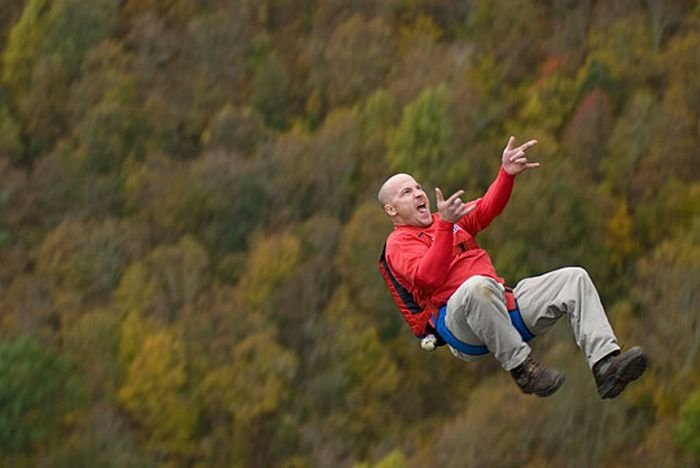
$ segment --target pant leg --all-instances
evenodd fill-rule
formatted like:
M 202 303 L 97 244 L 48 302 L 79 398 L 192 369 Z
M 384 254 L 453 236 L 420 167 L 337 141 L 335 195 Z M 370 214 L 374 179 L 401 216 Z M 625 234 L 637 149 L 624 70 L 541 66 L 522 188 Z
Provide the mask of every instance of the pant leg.
M 486 345 L 491 352 L 505 370 L 509 371 L 521 364 L 529 355 L 531 350 L 511 323 L 505 303 L 504 290 L 503 286 L 492 278 L 481 276 L 474 276 L 465 281 L 450 298 L 447 304 L 445 319 L 446 326 L 451 333 L 462 342 L 475 345 Z M 462 353 L 450 346 L 451 351 L 455 356 L 468 361 L 476 360 L 479 356 L 473 356 Z
M 620 349 L 603 307 L 597 291 L 587 272 L 580 267 L 567 267 L 549 273 L 520 281 L 514 289 L 525 325 L 536 335 L 548 330 L 564 313 L 568 316 L 576 343 L 583 352 L 590 367 L 607 354 Z

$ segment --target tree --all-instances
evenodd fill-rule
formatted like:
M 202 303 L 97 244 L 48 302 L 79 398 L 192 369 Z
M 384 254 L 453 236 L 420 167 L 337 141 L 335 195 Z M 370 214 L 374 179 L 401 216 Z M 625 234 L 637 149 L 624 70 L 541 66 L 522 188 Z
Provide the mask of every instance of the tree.
M 692 2 L 685 0 L 662 1 L 658 0 L 646 0 L 646 4 L 649 11 L 652 26 L 654 50 L 657 51 L 667 32 L 678 26 L 683 15 L 691 6 Z
M 343 229 L 334 263 L 341 281 L 347 288 L 353 299 L 356 309 L 355 315 L 362 316 L 366 324 L 376 327 L 382 337 L 390 337 L 407 330 L 403 328 L 405 326 L 379 274 L 377 263 L 384 242 L 391 228 L 391 224 L 376 201 L 369 201 L 359 206 Z
M 478 54 L 484 60 L 493 65 L 492 73 L 489 79 L 499 94 L 505 87 L 516 84 L 528 77 L 535 64 L 539 63 L 545 54 L 544 45 L 551 28 L 547 27 L 550 13 L 542 3 L 535 4 L 522 0 L 506 3 L 493 0 L 485 0 L 477 3 L 473 11 L 467 18 L 467 32 L 469 37 L 478 47 Z
M 17 18 L 21 15 L 24 4 L 24 0 L 4 0 L 0 2 L 0 9 L 5 13 L 0 21 L 0 44 L 4 44 L 9 32 L 10 27 L 16 22 Z
M 52 342 L 55 338 L 55 332 L 58 327 L 58 317 L 52 306 L 50 283 L 44 278 L 31 274 L 26 273 L 15 276 L 5 289 L 0 303 L 3 313 L 0 319 L 0 323 L 8 336 L 12 337 L 25 336 L 31 336 L 43 342 Z
M 288 395 L 287 389 L 292 382 L 297 368 L 297 360 L 295 356 L 276 342 L 273 335 L 264 332 L 251 334 L 236 344 L 233 350 L 230 363 L 211 369 L 201 382 L 196 392 L 202 400 L 213 421 L 224 419 L 228 421 L 227 427 L 220 428 L 222 433 L 213 433 L 215 443 L 222 443 L 227 448 L 219 452 L 228 455 L 224 457 L 219 456 L 219 462 L 231 466 L 254 464 L 255 460 L 265 460 L 266 454 L 260 452 L 258 445 L 265 426 L 264 417 L 274 414 Z
M 185 186 L 181 195 L 181 200 L 174 208 L 175 221 L 181 224 L 184 232 L 192 234 L 212 252 L 222 253 L 240 250 L 246 246 L 249 238 L 256 228 L 264 222 L 270 209 L 270 203 L 266 187 L 260 182 L 261 164 L 256 160 L 247 159 L 237 153 L 225 153 L 221 151 L 212 151 L 204 154 L 188 168 L 185 177 Z M 169 192 L 162 195 L 169 198 Z M 158 210 L 158 206 L 153 206 L 153 210 Z
M 436 24 L 432 17 L 424 14 L 419 14 L 415 17 L 407 17 L 397 29 L 398 39 L 398 51 L 385 85 L 393 97 L 403 106 L 415 98 L 424 89 L 442 83 L 448 84 L 452 91 L 461 84 L 465 84 L 464 73 L 468 67 L 473 66 L 471 55 L 466 42 L 449 43 L 440 40 L 444 38 L 445 31 Z M 470 103 L 464 102 L 466 108 Z
M 31 451 L 38 443 L 42 442 L 58 429 L 62 419 L 75 405 L 79 389 L 75 379 L 70 361 L 27 337 L 21 337 L 10 341 L 4 340 L 0 341 L 0 373 L 3 377 L 0 382 L 0 450 L 6 454 L 12 454 Z
M 692 77 L 700 71 L 700 64 L 692 58 L 692 53 L 700 44 L 700 33 L 690 32 L 682 36 L 674 37 L 670 42 L 661 62 L 667 71 L 668 82 L 663 90 L 662 109 L 659 118 L 658 134 L 663 136 L 652 140 L 649 157 L 644 160 L 642 168 L 647 170 L 649 174 L 656 177 L 649 183 L 658 182 L 674 177 L 687 182 L 696 181 L 700 175 L 697 162 L 697 153 L 694 149 L 700 141 L 697 125 L 700 115 L 698 104 L 700 103 L 700 92 Z M 659 140 L 667 140 L 665 145 Z
M 642 89 L 636 92 L 627 102 L 621 114 L 615 121 L 615 126 L 612 130 L 607 145 L 607 157 L 602 159 L 600 166 L 605 182 L 609 184 L 615 192 L 625 197 L 632 208 L 637 207 L 646 191 L 648 176 L 640 172 L 640 166 L 643 159 L 647 158 L 654 138 L 658 131 L 658 118 L 660 111 L 660 106 L 654 95 L 647 90 Z
M 85 385 L 89 392 L 88 397 L 93 401 L 111 403 L 116 395 L 119 376 L 118 357 L 119 335 L 121 318 L 113 310 L 105 308 L 98 308 L 84 314 L 72 323 L 65 326 L 61 333 L 62 341 L 66 354 L 70 355 L 76 364 L 76 369 L 86 377 Z
M 289 125 L 290 82 L 283 63 L 274 51 L 269 51 L 257 66 L 253 79 L 253 94 L 251 99 L 253 107 L 258 111 L 267 125 L 275 130 L 285 130 Z
M 359 15 L 353 15 L 334 31 L 323 50 L 319 65 L 313 69 L 321 75 L 316 78 L 326 89 L 330 107 L 351 105 L 381 85 L 390 67 L 394 51 L 394 44 L 390 28 L 378 16 L 368 20 Z
M 20 160 L 23 149 L 23 144 L 21 140 L 21 128 L 19 123 L 16 118 L 6 106 L 0 104 L 0 155 L 11 158 L 14 162 Z
M 359 110 L 358 119 L 361 131 L 362 146 L 357 152 L 356 160 L 358 161 L 358 179 L 363 182 L 356 188 L 357 192 L 362 193 L 366 188 L 372 196 L 377 189 L 387 176 L 388 170 L 385 156 L 390 135 L 399 120 L 401 111 L 395 100 L 386 90 L 380 89 L 368 97 Z
M 249 254 L 246 271 L 239 281 L 238 288 L 245 308 L 249 314 L 262 314 L 273 319 L 276 313 L 275 309 L 277 305 L 275 292 L 282 282 L 294 271 L 300 260 L 300 242 L 297 237 L 289 233 L 283 233 L 262 238 L 256 241 Z
M 185 236 L 174 245 L 160 245 L 147 254 L 144 259 L 131 264 L 126 270 L 115 293 L 116 305 L 124 315 L 133 312 L 139 316 L 148 317 L 159 325 L 170 324 L 177 320 L 183 311 L 194 307 L 197 296 L 204 288 L 208 281 L 209 258 L 206 252 L 193 238 Z
M 269 185 L 260 183 L 265 173 L 262 161 L 248 159 L 238 153 L 230 153 L 219 150 L 212 150 L 205 153 L 194 162 L 176 162 L 162 156 L 153 156 L 130 168 L 124 190 L 127 209 L 134 212 L 135 217 L 148 226 L 154 236 L 164 241 L 175 242 L 181 235 L 191 235 L 212 253 L 222 254 L 243 250 L 247 245 L 249 236 L 266 220 L 270 210 L 271 196 Z
M 683 405 L 680 410 L 680 419 L 677 428 L 677 436 L 679 441 L 683 448 L 695 456 L 696 460 L 700 459 L 700 392 L 696 390 L 691 394 Z
M 213 115 L 206 130 L 202 135 L 202 143 L 209 153 L 220 150 L 230 153 L 240 154 L 248 159 L 252 158 L 258 145 L 266 139 L 267 135 L 260 120 L 258 115 L 248 108 L 238 108 L 226 103 L 218 112 Z
M 631 311 L 640 315 L 641 320 L 630 323 L 636 336 L 645 343 L 649 353 L 655 360 L 654 379 L 646 379 L 647 391 L 654 400 L 659 410 L 674 411 L 681 406 L 687 395 L 697 387 L 700 376 L 697 371 L 700 364 L 700 321 L 696 314 L 688 313 L 697 302 L 697 278 L 700 273 L 700 249 L 699 245 L 700 224 L 696 215 L 690 228 L 662 242 L 638 263 L 636 280 L 631 295 L 636 301 L 637 309 Z M 655 330 L 653 334 L 644 333 L 649 329 Z
M 133 419 L 139 423 L 144 431 L 148 447 L 155 452 L 170 456 L 184 456 L 192 454 L 194 450 L 193 437 L 199 409 L 187 397 L 186 386 L 188 382 L 183 347 L 179 340 L 166 330 L 162 330 L 146 337 L 140 350 L 128 367 L 123 385 L 118 392 L 119 401 L 130 414 Z
M 63 467 L 84 465 L 86 462 L 106 468 L 121 468 L 126 467 L 157 468 L 156 457 L 149 456 L 144 447 L 140 445 L 131 427 L 126 421 L 124 416 L 117 408 L 102 404 L 98 404 L 86 410 L 75 423 L 72 431 L 60 443 L 49 448 L 49 451 L 41 456 L 42 463 Z
M 62 0 L 54 2 L 43 0 L 31 0 L 26 6 L 20 18 L 12 30 L 3 57 L 4 66 L 2 80 L 12 93 L 31 139 L 29 150 L 31 158 L 51 147 L 57 138 L 65 132 L 65 107 L 70 83 L 78 76 L 83 57 L 89 48 L 109 35 L 114 27 L 118 2 L 114 0 L 100 0 L 86 4 L 73 0 Z
M 575 170 L 568 164 L 545 164 L 537 170 L 529 172 L 520 180 L 505 212 L 481 235 L 478 241 L 493 253 L 493 260 L 497 270 L 511 284 L 521 279 L 567 265 L 585 265 L 604 296 L 611 292 L 607 287 L 620 286 L 612 281 L 604 239 L 605 231 L 604 214 L 610 205 L 606 194 L 591 188 L 584 190 L 570 181 L 577 180 Z M 557 219 L 543 228 L 542 223 L 549 219 Z
M 293 220 L 305 219 L 317 213 L 328 214 L 342 218 L 347 217 L 353 204 L 353 188 L 357 175 L 357 154 L 360 149 L 362 135 L 357 120 L 355 111 L 343 110 L 328 115 L 322 126 L 312 137 L 295 130 L 278 138 L 261 149 L 261 157 L 265 170 L 262 176 L 268 179 L 267 192 L 275 210 L 275 223 L 281 225 Z
M 246 82 L 249 72 L 245 64 L 252 51 L 253 33 L 244 16 L 233 11 L 225 14 L 211 14 L 194 18 L 189 24 L 188 29 L 189 42 L 185 65 L 192 70 L 191 78 L 183 84 L 191 88 L 191 96 L 196 106 L 187 113 L 194 120 L 193 125 L 197 128 L 203 128 L 204 118 L 224 102 L 229 102 L 235 105 L 244 105 L 243 95 L 238 92 Z
M 16 233 L 22 223 L 25 208 L 27 201 L 27 172 L 13 166 L 8 158 L 0 156 L 0 198 L 0 252 L 7 250 L 14 244 L 16 244 Z
M 323 315 L 326 332 L 315 344 L 316 351 L 310 364 L 313 372 L 304 382 L 305 394 L 311 396 L 304 399 L 301 405 L 311 411 L 304 426 L 314 435 L 309 441 L 319 464 L 337 464 L 348 447 L 355 453 L 365 457 L 373 445 L 398 430 L 400 422 L 393 411 L 395 398 L 400 397 L 401 371 L 392 354 L 386 352 L 375 327 L 369 325 L 358 315 L 349 290 L 345 287 L 336 288 L 334 295 L 326 306 Z
M 102 222 L 92 221 L 66 220 L 47 234 L 38 250 L 37 268 L 39 272 L 51 279 L 58 288 L 71 288 L 81 291 L 87 298 L 108 297 L 117 285 L 123 272 L 129 261 L 132 254 L 136 254 L 139 249 L 127 242 L 127 227 L 111 218 Z
M 625 83 L 628 90 L 644 84 L 659 74 L 658 55 L 648 53 L 653 46 L 651 34 L 647 26 L 647 20 L 639 9 L 639 2 L 627 2 L 628 11 L 618 12 L 619 16 L 607 13 L 598 16 L 614 23 L 603 25 L 593 25 L 589 34 L 588 45 L 590 51 L 587 56 L 586 87 L 582 89 L 582 94 L 597 86 L 606 91 L 616 103 L 624 93 L 621 83 Z M 623 6 L 623 2 L 618 2 L 616 6 Z
M 582 181 L 591 178 L 595 181 L 598 177 L 598 166 L 605 157 L 604 153 L 613 118 L 612 106 L 609 97 L 599 89 L 594 89 L 582 99 L 564 131 L 563 140 L 563 145 L 575 164 L 581 171 Z
M 438 175 L 444 175 L 452 160 L 451 147 L 452 128 L 448 113 L 449 99 L 449 94 L 445 84 L 437 87 L 424 89 L 419 96 L 404 109 L 399 125 L 390 141 L 387 159 L 392 170 L 412 173 L 419 180 L 437 179 Z

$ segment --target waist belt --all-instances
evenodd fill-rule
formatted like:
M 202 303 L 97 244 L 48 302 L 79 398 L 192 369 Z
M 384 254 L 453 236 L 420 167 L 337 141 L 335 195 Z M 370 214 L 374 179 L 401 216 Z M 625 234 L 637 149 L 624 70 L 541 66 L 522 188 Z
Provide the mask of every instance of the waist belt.
M 446 305 L 439 308 L 437 320 L 433 325 L 436 330 L 442 339 L 453 348 L 465 354 L 475 356 L 483 355 L 489 353 L 489 349 L 484 345 L 475 345 L 462 342 L 450 332 L 445 323 L 446 309 Z M 511 291 L 506 291 L 506 301 L 509 315 L 511 322 L 525 342 L 529 342 L 534 336 L 527 328 L 522 318 L 517 301 L 513 296 Z

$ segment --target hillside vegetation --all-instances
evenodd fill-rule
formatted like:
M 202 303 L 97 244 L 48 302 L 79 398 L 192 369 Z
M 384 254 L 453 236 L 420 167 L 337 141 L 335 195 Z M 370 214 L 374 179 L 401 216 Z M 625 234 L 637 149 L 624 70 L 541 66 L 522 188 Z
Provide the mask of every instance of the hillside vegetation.
M 0 466 L 27 467 L 382 467 L 487 467 L 696 466 L 700 458 L 700 3 L 695 0 L 352 0 L 0 0 Z M 584 265 L 597 285 L 622 346 L 643 345 L 651 357 L 650 371 L 615 401 L 600 401 L 591 375 L 565 321 L 534 342 L 536 357 L 567 372 L 567 384 L 554 396 L 545 400 L 524 396 L 492 359 L 466 365 L 445 350 L 424 353 L 396 310 L 377 270 L 377 259 L 391 226 L 375 199 L 379 185 L 392 172 L 412 172 L 429 190 L 438 184 L 447 194 L 463 187 L 470 199 L 481 195 L 496 175 L 508 136 L 540 141 L 530 154 L 542 167 L 518 177 L 508 209 L 479 237 L 508 283 L 566 265 Z

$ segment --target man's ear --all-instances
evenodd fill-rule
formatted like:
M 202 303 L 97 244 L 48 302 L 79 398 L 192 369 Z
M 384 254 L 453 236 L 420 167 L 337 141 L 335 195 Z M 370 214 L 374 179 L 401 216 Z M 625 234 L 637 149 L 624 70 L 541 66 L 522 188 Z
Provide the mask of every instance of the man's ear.
M 387 215 L 391 216 L 395 216 L 397 213 L 397 211 L 394 206 L 393 206 L 389 204 L 385 204 L 383 208 Z

